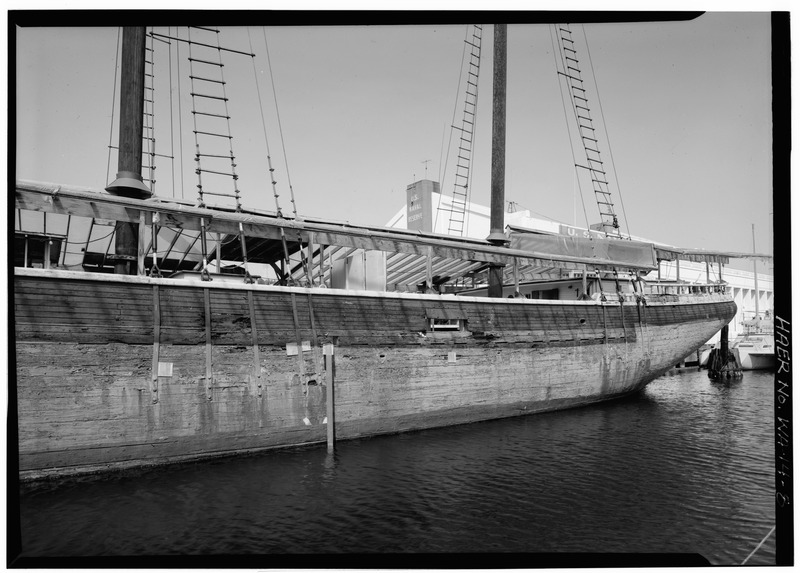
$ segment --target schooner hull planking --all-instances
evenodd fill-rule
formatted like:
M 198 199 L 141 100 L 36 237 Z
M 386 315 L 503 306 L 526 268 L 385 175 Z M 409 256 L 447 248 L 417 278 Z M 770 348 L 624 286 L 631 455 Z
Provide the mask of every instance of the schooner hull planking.
M 505 299 L 398 293 L 370 293 L 324 289 L 206 282 L 35 269 L 16 269 L 14 285 L 20 476 L 27 479 L 164 463 L 326 441 L 327 390 L 323 344 L 334 346 L 336 438 L 353 438 L 486 420 L 584 405 L 636 392 L 702 344 L 733 317 L 736 305 L 722 294 L 674 298 L 669 302 L 618 302 Z M 452 321 L 459 330 L 431 331 L 432 319 Z

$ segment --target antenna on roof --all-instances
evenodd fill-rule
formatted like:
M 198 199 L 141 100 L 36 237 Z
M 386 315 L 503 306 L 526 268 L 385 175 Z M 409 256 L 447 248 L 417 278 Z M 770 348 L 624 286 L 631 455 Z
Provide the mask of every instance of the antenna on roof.
M 425 160 L 421 161 L 425 166 L 425 179 L 427 179 L 427 164 L 432 160 Z

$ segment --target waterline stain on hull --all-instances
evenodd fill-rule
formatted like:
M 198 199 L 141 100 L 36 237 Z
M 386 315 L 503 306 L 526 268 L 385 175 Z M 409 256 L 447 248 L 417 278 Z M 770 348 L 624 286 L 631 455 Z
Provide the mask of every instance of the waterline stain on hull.
M 91 274 L 17 269 L 14 283 L 20 478 L 25 480 L 187 460 L 326 441 L 327 390 L 321 344 L 335 345 L 336 438 L 344 439 L 458 424 L 591 404 L 639 390 L 711 337 L 736 312 L 734 303 L 712 295 L 695 304 L 649 302 L 647 306 L 590 302 L 493 300 L 432 295 L 369 294 L 341 291 L 251 285 L 193 284 L 141 277 L 112 278 Z M 465 329 L 454 332 L 430 332 L 428 328 L 430 315 L 464 319 Z M 258 372 L 254 366 L 252 315 L 256 322 Z

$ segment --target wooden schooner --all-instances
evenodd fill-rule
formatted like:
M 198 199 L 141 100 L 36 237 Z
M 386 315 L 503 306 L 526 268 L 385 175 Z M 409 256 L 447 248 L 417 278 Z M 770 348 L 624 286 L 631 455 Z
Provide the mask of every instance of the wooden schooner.
M 504 26 L 497 26 L 492 231 L 487 240 L 297 218 L 236 207 L 225 209 L 152 195 L 141 174 L 144 29 L 124 29 L 119 171 L 107 192 L 17 180 L 14 195 L 19 218 L 38 216 L 52 223 L 37 233 L 18 228 L 13 284 L 20 478 L 26 480 L 128 468 L 472 422 L 586 405 L 636 392 L 697 349 L 733 318 L 736 308 L 723 283 L 666 287 L 643 279 L 658 266 L 658 251 L 653 244 L 612 238 L 563 237 L 517 232 L 503 227 L 503 77 Z M 77 229 L 113 232 L 113 246 L 102 252 L 87 242 L 80 268 L 64 268 L 60 256 Z M 536 281 L 525 296 L 511 276 L 541 268 L 557 269 L 559 281 Z M 467 275 L 478 278 L 489 294 L 446 286 Z M 277 277 L 274 282 L 249 273 L 248 264 L 267 264 Z M 53 233 L 54 218 L 68 221 L 66 233 Z M 706 261 L 721 262 L 721 256 L 705 254 Z M 232 272 L 221 261 L 238 262 Z M 287 263 L 292 255 L 301 260 L 293 267 Z

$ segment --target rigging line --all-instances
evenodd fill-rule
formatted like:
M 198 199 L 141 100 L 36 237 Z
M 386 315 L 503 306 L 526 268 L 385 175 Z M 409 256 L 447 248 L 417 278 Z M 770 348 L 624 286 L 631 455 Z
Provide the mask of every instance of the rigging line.
M 173 92 L 172 57 L 172 43 L 168 42 L 168 76 L 170 107 L 170 145 L 171 165 L 172 187 L 172 196 L 175 197 L 175 169 L 174 134 L 174 109 Z M 168 27 L 168 34 L 171 35 L 171 27 Z
M 617 185 L 617 193 L 619 197 L 623 216 L 628 233 L 628 239 L 631 239 L 630 229 L 625 210 L 620 183 L 618 178 L 609 136 L 607 130 L 606 122 L 604 117 L 602 105 L 600 98 L 600 91 L 597 85 L 595 74 L 589 47 L 588 40 L 586 36 L 585 27 L 581 25 L 582 29 L 591 71 L 601 117 L 607 144 L 609 148 L 609 156 Z
M 191 29 L 187 29 L 187 35 L 189 39 L 189 64 L 190 84 L 192 87 L 192 92 L 194 92 L 194 79 L 190 79 L 194 77 L 194 68 L 192 54 Z M 198 131 L 197 120 L 197 114 L 192 113 L 192 116 L 196 155 L 199 154 L 199 147 L 197 131 Z M 204 204 L 202 184 L 202 176 L 199 167 L 196 171 L 198 178 L 199 202 L 201 206 L 205 206 Z M 192 110 L 195 111 L 195 105 L 194 98 L 193 98 Z
M 443 172 L 442 161 L 442 157 L 444 153 L 444 149 L 445 137 L 447 132 L 446 128 L 446 124 L 443 124 L 443 135 L 440 150 L 440 154 L 438 178 L 440 185 L 440 192 L 434 215 L 434 220 L 432 228 L 433 232 L 436 232 L 436 224 L 437 226 L 439 212 L 442 204 L 442 191 L 444 184 L 442 180 Z M 408 219 L 408 213 L 406 215 Z M 446 163 L 446 156 L 445 161 Z
M 444 144 L 446 133 L 446 124 L 443 124 L 443 131 L 442 140 L 440 148 L 440 157 L 438 165 L 437 181 L 441 184 L 442 174 L 442 160 L 444 152 Z
M 180 178 L 180 187 L 181 199 L 184 199 L 184 179 L 183 148 L 182 108 L 181 103 L 181 83 L 180 60 L 180 42 L 176 46 L 176 60 L 177 68 L 176 72 L 178 95 L 178 116 L 179 150 L 179 154 L 178 154 L 180 166 L 179 170 Z M 180 28 L 176 27 L 176 35 L 179 35 Z
M 274 177 L 274 168 L 272 167 L 270 146 L 267 131 L 263 105 L 255 62 L 255 56 L 251 57 L 261 120 L 263 133 L 267 154 L 268 171 L 276 207 L 277 216 L 282 219 L 283 217 L 279 202 L 279 196 L 277 192 L 277 183 Z M 284 229 L 281 226 L 280 231 L 281 243 L 283 251 L 284 268 L 290 269 L 290 257 Z M 249 27 L 245 30 L 247 30 L 249 44 L 252 52 L 252 42 Z M 289 275 L 281 273 L 281 277 L 278 279 L 282 282 L 289 279 Z
M 200 220 L 201 228 L 199 235 L 201 247 L 202 259 L 196 267 L 201 270 L 201 278 L 204 280 L 211 280 L 208 269 L 209 263 L 208 237 L 206 220 L 203 218 Z M 198 135 L 197 118 L 197 113 L 192 113 L 193 118 L 193 129 L 195 145 L 195 153 L 198 194 L 198 206 L 202 207 L 206 207 L 203 196 L 202 177 L 202 170 L 200 164 L 200 151 Z M 194 92 L 194 70 L 192 54 L 191 29 L 187 29 L 187 36 L 189 40 L 189 47 L 190 81 L 192 100 L 192 112 L 196 112 L 196 98 L 192 95 Z M 219 253 L 217 253 L 217 261 L 220 260 Z
M 564 114 L 565 122 L 570 143 L 570 148 L 573 160 L 573 165 L 577 164 L 575 156 L 574 146 L 571 133 L 564 99 L 563 86 L 561 80 L 558 78 L 559 87 L 561 95 L 562 107 Z M 580 177 L 577 176 L 577 168 L 575 171 L 575 176 L 578 182 L 578 188 L 587 228 L 589 228 L 588 216 L 580 182 Z M 553 25 L 549 30 L 551 38 L 551 44 L 553 48 L 553 53 L 557 72 L 558 70 L 558 60 L 556 55 L 556 51 L 562 52 L 559 45 L 558 47 L 554 41 L 553 32 L 555 25 Z
M 297 220 L 297 208 L 289 171 L 288 161 L 280 116 L 271 62 L 265 29 L 262 25 L 262 33 L 266 50 L 267 62 L 275 105 L 277 121 L 286 171 L 287 181 L 290 193 L 290 198 L 293 208 L 293 214 Z M 249 38 L 249 30 L 248 35 Z
M 581 125 L 575 105 L 573 89 L 570 83 L 569 74 L 566 73 L 567 68 L 565 52 L 565 47 L 563 43 L 563 39 L 556 31 L 556 37 L 558 46 L 558 50 L 561 60 L 561 68 L 565 77 L 564 82 L 567 85 L 569 92 L 567 96 L 570 102 L 570 107 L 573 112 L 573 116 L 575 120 L 578 134 L 582 135 Z M 564 103 L 563 89 L 562 87 L 562 106 L 566 107 Z M 555 23 L 552 28 L 555 29 L 557 25 Z M 573 150 L 573 160 L 575 155 Z
M 288 161 L 280 116 L 274 79 L 265 28 L 266 27 L 262 26 L 262 36 L 264 41 L 268 68 L 275 106 L 277 122 L 286 172 L 288 186 L 290 194 L 290 201 L 292 205 L 292 209 L 295 220 L 298 219 L 297 207 L 289 170 Z M 301 234 L 298 229 L 298 242 L 300 246 L 300 256 L 302 265 L 305 275 L 313 287 L 313 278 L 309 273 L 307 261 L 302 255 L 303 242 Z M 249 29 L 248 30 L 248 40 L 250 40 Z M 252 59 L 254 63 L 254 55 Z
M 150 71 L 150 98 L 145 97 L 144 107 L 145 115 L 145 128 L 150 134 L 147 140 L 148 151 L 147 153 L 148 157 L 147 166 L 149 174 L 151 192 L 155 195 L 155 159 L 156 155 L 155 150 L 155 81 L 155 62 L 154 39 L 152 34 L 153 30 L 151 26 L 149 35 L 150 43 L 150 59 L 149 63 Z M 148 79 L 146 73 L 145 78 L 145 94 L 147 90 L 147 83 Z M 149 106 L 149 113 L 146 112 Z
M 469 36 L 470 24 L 465 27 L 464 45 L 462 52 L 462 58 L 459 71 L 459 75 L 451 122 L 450 138 L 448 140 L 447 152 L 445 156 L 445 164 L 443 170 L 444 177 L 446 177 L 447 167 L 449 160 L 456 114 L 457 112 L 463 74 L 467 48 L 467 41 Z M 442 204 L 443 193 L 445 188 L 443 179 L 440 183 L 440 196 L 439 205 L 436 212 L 433 229 L 435 230 Z
M 71 241 L 63 240 L 61 244 L 68 245 L 79 245 L 77 244 L 84 245 L 90 243 L 97 242 L 108 238 L 116 232 L 113 229 L 110 233 L 102 237 L 97 238 L 84 241 Z M 81 254 L 79 253 L 71 253 L 74 254 Z
M 464 218 L 465 227 L 462 231 L 462 236 L 469 236 L 469 218 L 467 212 L 471 199 L 473 175 L 474 175 L 474 169 L 470 168 L 467 186 L 468 184 L 465 210 L 463 214 Z M 479 90 L 476 85 L 475 94 L 475 122 L 472 133 L 472 138 L 473 142 L 477 142 L 477 135 L 478 125 L 477 118 L 479 95 Z M 470 166 L 474 166 L 474 143 L 472 143 L 470 147 Z M 482 30 L 481 33 L 481 49 L 483 45 L 482 40 Z
M 744 565 L 756 552 L 764 543 L 775 530 L 777 526 L 773 526 L 769 533 L 766 535 L 758 545 L 742 563 L 741 565 Z
M 267 153 L 267 157 L 270 162 L 271 152 L 266 126 L 266 122 L 263 108 L 262 97 L 260 91 L 260 85 L 258 81 L 258 75 L 255 64 L 255 59 L 251 57 L 259 106 L 260 115 L 262 120 L 262 129 Z M 277 192 L 276 183 L 277 183 L 274 179 L 273 170 L 270 163 L 270 177 L 277 213 L 279 217 L 283 217 L 278 198 L 279 196 Z M 248 41 L 251 43 L 250 31 L 248 26 L 247 30 L 248 36 Z
M 112 88 L 112 98 L 111 121 L 109 137 L 109 146 L 107 168 L 106 182 L 109 183 L 110 176 L 111 150 L 113 141 L 113 133 L 114 117 L 116 97 L 117 73 L 119 68 L 120 46 L 121 28 L 118 28 L 117 43 L 114 72 L 114 78 Z
M 237 212 L 241 212 L 241 204 L 240 191 L 238 187 L 238 176 L 236 172 L 236 164 L 233 149 L 233 141 L 230 122 L 230 114 L 228 106 L 228 98 L 226 85 L 224 77 L 224 68 L 222 65 L 222 55 L 223 49 L 220 44 L 220 35 L 218 30 L 214 30 L 217 32 L 216 36 L 219 61 L 220 64 L 219 69 L 222 90 L 227 132 L 231 163 L 231 171 Z

